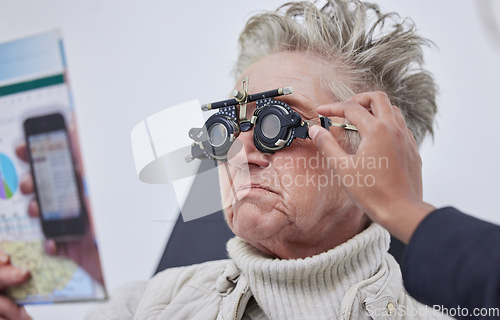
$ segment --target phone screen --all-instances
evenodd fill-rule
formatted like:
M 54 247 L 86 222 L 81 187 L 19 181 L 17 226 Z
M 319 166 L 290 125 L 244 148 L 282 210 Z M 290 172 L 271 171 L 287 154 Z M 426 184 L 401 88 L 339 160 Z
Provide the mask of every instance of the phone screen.
M 78 217 L 81 212 L 78 190 L 68 136 L 66 130 L 58 130 L 28 135 L 29 145 L 39 200 L 40 210 L 44 220 L 48 220 L 69 219 Z

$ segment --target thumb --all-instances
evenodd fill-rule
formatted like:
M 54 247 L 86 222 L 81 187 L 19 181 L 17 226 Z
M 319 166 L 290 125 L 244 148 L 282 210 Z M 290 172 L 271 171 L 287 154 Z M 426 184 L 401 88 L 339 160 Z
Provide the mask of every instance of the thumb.
M 337 141 L 329 131 L 322 127 L 318 125 L 314 125 L 309 128 L 309 135 L 317 147 L 323 154 L 324 156 L 337 158 L 344 157 L 348 156 L 341 146 L 339 145 Z

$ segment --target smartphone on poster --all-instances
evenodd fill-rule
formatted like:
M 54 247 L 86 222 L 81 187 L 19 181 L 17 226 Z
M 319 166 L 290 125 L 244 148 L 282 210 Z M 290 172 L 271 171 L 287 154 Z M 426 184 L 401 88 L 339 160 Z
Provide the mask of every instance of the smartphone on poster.
M 82 188 L 75 167 L 75 162 L 71 146 L 71 142 L 64 117 L 60 112 L 46 115 L 29 118 L 24 121 L 24 130 L 28 156 L 34 183 L 36 198 L 38 202 L 40 214 L 39 215 L 43 232 L 46 238 L 54 239 L 56 241 L 65 241 L 77 239 L 83 236 L 87 227 L 87 213 L 82 194 Z

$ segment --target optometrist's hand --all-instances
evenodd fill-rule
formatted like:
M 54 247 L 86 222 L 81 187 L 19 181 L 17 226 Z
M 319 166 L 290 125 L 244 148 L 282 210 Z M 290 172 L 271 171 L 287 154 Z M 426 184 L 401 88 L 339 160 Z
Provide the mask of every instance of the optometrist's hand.
M 1 251 L 0 252 L 0 292 L 10 287 L 22 284 L 29 280 L 30 274 L 28 271 L 11 265 L 10 260 L 8 255 Z M 12 300 L 4 295 L 0 294 L 0 319 L 18 320 L 31 319 L 31 318 L 23 307 L 18 305 Z
M 309 130 L 309 134 L 316 145 L 325 157 L 336 158 L 329 162 L 337 165 L 331 168 L 344 181 L 345 176 L 358 177 L 358 183 L 343 186 L 355 203 L 359 207 L 374 221 L 382 225 L 392 234 L 404 242 L 408 242 L 419 223 L 436 208 L 423 202 L 422 183 L 422 163 L 413 134 L 407 127 L 401 111 L 391 104 L 386 94 L 382 92 L 368 92 L 353 96 L 348 101 L 321 106 L 316 110 L 321 114 L 328 117 L 334 116 L 343 117 L 356 126 L 361 137 L 361 142 L 355 154 L 347 154 L 330 132 L 319 126 L 312 126 Z

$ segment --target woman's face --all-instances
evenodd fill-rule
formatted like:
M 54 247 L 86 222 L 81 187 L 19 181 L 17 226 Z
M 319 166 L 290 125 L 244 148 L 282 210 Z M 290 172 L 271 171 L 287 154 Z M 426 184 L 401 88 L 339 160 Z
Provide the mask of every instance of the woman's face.
M 285 259 L 302 258 L 324 252 L 349 239 L 362 230 L 366 225 L 367 220 L 363 214 L 350 200 L 324 158 L 310 139 L 295 139 L 291 145 L 273 154 L 263 153 L 257 150 L 253 143 L 253 129 L 239 135 L 238 139 L 243 145 L 243 149 L 220 167 L 221 187 L 226 219 L 234 233 L 267 254 Z M 312 119 L 318 121 L 317 106 L 337 101 L 334 95 L 322 84 L 321 77 L 325 71 L 325 64 L 316 56 L 303 52 L 280 52 L 271 55 L 255 63 L 242 74 L 242 78 L 248 76 L 248 93 L 255 93 L 287 86 L 293 87 L 293 94 L 276 98 L 285 102 L 301 115 L 303 120 Z M 255 103 L 248 105 L 247 118 L 251 117 L 255 108 Z M 331 128 L 331 132 L 337 137 L 341 134 L 341 129 Z M 241 80 L 236 84 L 235 89 L 241 89 Z M 332 119 L 341 123 L 344 119 Z

